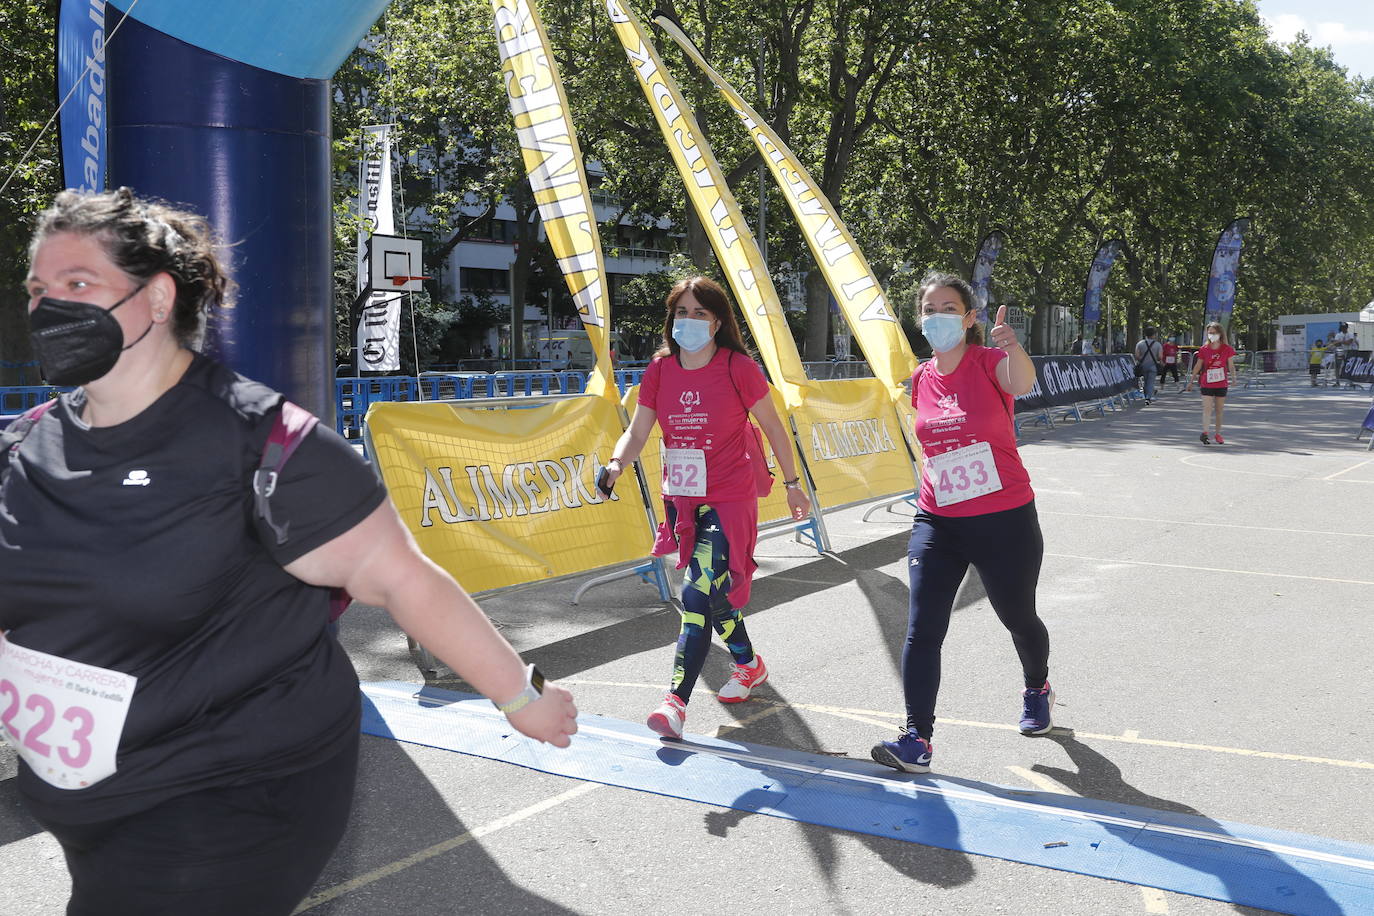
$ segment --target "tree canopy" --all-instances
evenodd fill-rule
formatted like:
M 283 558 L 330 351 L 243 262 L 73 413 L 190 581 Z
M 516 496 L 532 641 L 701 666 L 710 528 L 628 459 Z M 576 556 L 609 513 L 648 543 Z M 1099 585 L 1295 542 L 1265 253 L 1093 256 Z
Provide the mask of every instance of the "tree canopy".
M 714 66 L 751 100 L 811 171 L 847 223 L 899 308 L 910 314 L 913 282 L 928 267 L 968 272 L 979 239 L 994 226 L 1010 239 L 994 274 L 994 296 L 1032 312 L 1033 343 L 1044 345 L 1046 306 L 1059 303 L 1081 310 L 1083 281 L 1099 239 L 1119 235 L 1125 246 L 1107 292 L 1132 337 L 1145 322 L 1181 332 L 1198 325 L 1216 235 L 1236 216 L 1253 219 L 1239 276 L 1235 323 L 1263 344 L 1271 318 L 1288 312 L 1355 311 L 1374 296 L 1374 82 L 1348 73 L 1304 36 L 1285 46 L 1270 42 L 1252 0 L 917 0 L 852 3 L 842 0 L 665 0 L 657 8 L 676 16 Z M 504 95 L 489 3 L 476 0 L 396 0 L 335 78 L 336 241 L 341 302 L 351 298 L 358 135 L 363 124 L 395 122 L 404 212 L 425 237 L 429 266 L 441 265 L 455 244 L 481 230 L 499 199 L 516 208 L 517 293 L 567 310 L 567 295 L 543 245 Z M 554 47 L 585 156 L 600 164 L 599 193 L 616 206 L 602 233 L 608 250 L 628 236 L 621 223 L 648 226 L 665 217 L 698 270 L 713 271 L 711 254 L 599 0 L 547 0 L 537 4 Z M 7 175 L 52 110 L 52 0 L 0 0 L 0 146 Z M 759 212 L 758 155 L 733 114 L 665 36 L 649 29 L 709 136 L 746 214 Z M 15 304 L 32 217 L 59 187 L 55 137 L 48 135 L 0 196 L 0 303 Z M 766 188 L 768 263 L 778 274 L 810 271 L 805 320 L 797 330 L 808 359 L 824 358 L 829 316 L 824 286 L 777 189 Z M 419 325 L 436 360 L 443 362 L 464 314 L 497 320 L 482 303 L 441 302 L 434 288 Z M 0 359 L 15 359 L 25 344 L 11 307 L 0 320 Z M 631 289 L 635 331 L 653 327 L 649 279 Z

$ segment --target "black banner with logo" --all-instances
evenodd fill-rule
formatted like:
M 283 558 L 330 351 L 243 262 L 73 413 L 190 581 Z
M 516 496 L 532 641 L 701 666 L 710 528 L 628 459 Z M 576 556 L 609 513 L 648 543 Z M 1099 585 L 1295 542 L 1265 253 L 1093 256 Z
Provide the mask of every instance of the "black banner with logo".
M 1348 351 L 1341 367 L 1339 379 L 1353 383 L 1374 384 L 1374 351 Z
M 1109 355 L 1060 355 L 1031 357 L 1036 371 L 1036 383 L 1029 393 L 1016 398 L 1016 412 L 1041 410 L 1050 407 L 1057 407 L 1114 396 L 1135 388 L 1134 361 L 1129 354 Z

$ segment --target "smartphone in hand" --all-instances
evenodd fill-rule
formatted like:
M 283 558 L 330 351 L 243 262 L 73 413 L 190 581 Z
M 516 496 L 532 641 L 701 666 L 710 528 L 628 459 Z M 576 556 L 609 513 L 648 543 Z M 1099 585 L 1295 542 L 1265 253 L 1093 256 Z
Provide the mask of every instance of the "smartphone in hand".
M 613 486 L 608 485 L 609 469 L 606 467 L 602 467 L 598 475 L 596 482 L 596 486 L 603 494 L 608 499 L 612 496 Z

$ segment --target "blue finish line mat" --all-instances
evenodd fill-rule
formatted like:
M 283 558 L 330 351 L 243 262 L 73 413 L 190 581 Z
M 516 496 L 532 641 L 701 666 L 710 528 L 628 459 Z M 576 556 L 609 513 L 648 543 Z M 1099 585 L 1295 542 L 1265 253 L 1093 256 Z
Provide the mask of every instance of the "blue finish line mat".
M 1374 911 L 1374 847 L 1092 799 L 1007 788 L 944 776 L 904 775 L 870 762 L 695 736 L 682 741 L 664 741 L 643 726 L 601 716 L 583 715 L 570 749 L 561 750 L 524 739 L 485 698 L 399 682 L 363 684 L 363 733 L 495 760 L 553 774 L 803 822 L 1306 916 Z

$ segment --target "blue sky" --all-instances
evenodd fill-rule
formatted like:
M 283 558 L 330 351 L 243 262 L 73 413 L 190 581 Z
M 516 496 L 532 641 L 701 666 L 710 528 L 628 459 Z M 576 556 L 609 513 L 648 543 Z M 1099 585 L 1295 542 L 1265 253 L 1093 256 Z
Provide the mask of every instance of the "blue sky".
M 1330 46 L 1337 62 L 1346 67 L 1351 74 L 1374 77 L 1374 0 L 1255 0 L 1257 8 L 1268 24 L 1273 39 L 1288 42 L 1300 31 L 1304 31 L 1311 37 L 1313 46 Z

